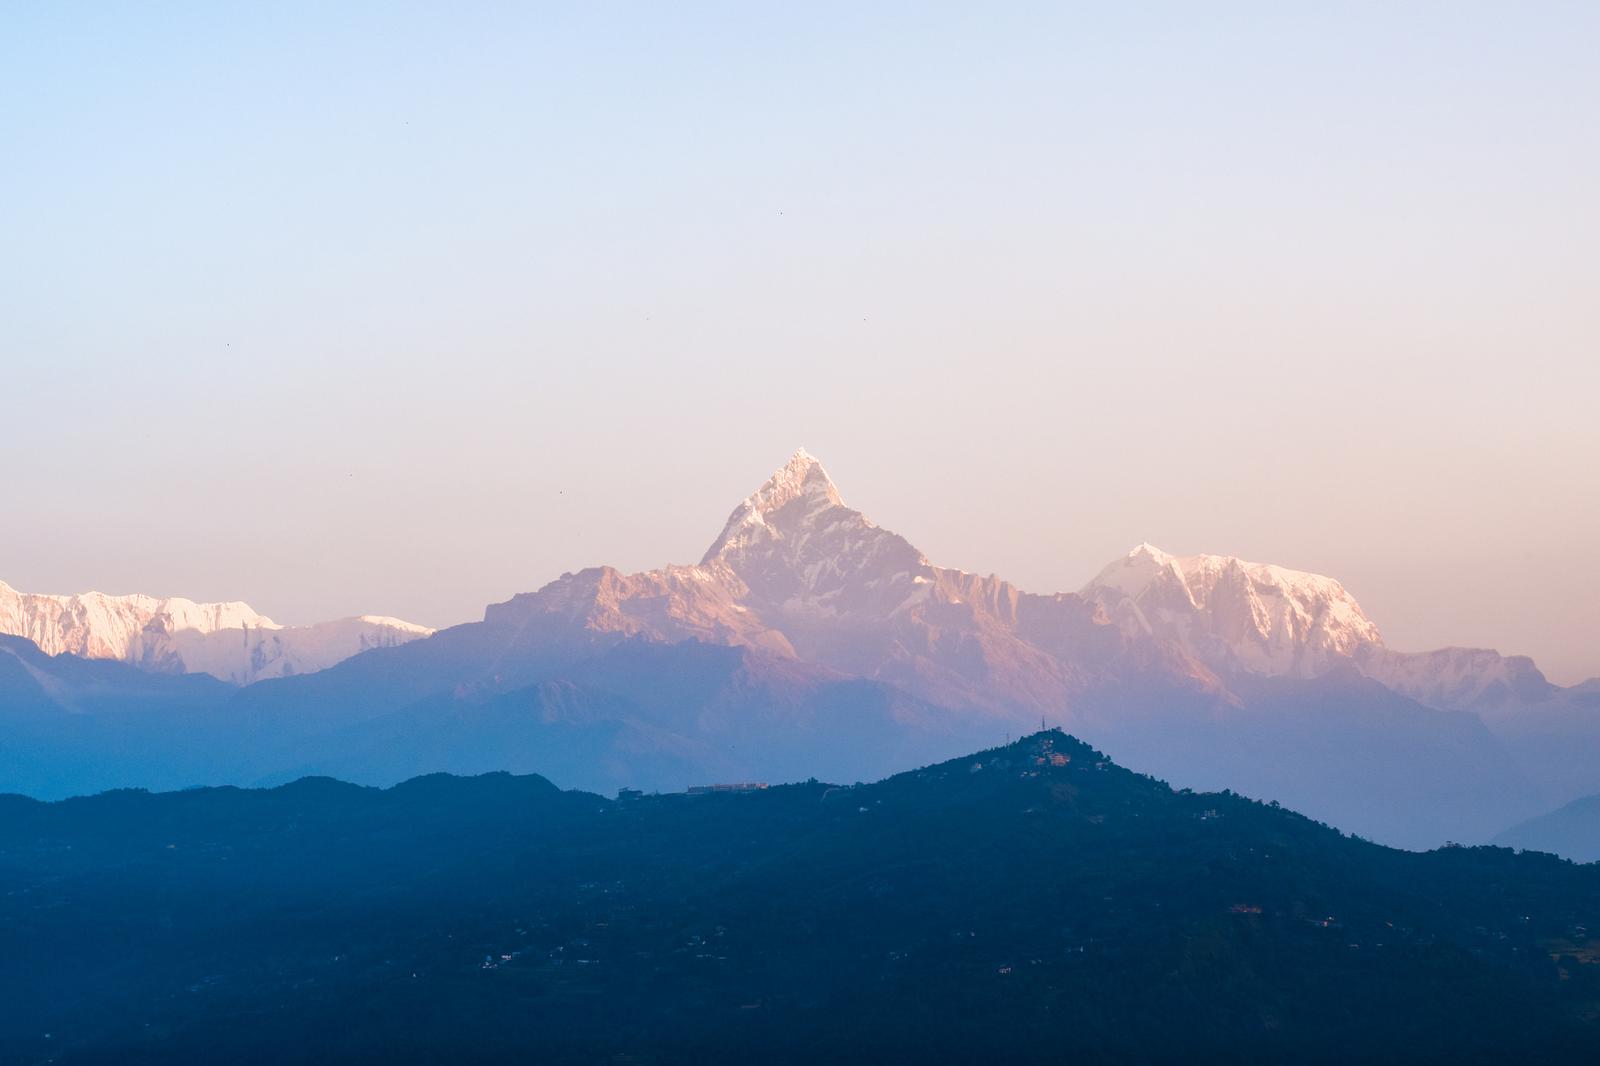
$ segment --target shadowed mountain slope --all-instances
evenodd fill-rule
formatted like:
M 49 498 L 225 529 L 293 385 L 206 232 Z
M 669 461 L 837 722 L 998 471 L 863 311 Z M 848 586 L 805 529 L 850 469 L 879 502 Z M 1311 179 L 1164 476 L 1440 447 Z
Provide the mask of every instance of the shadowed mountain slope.
M 1551 853 L 1580 862 L 1600 862 L 1600 795 L 1579 799 L 1557 810 L 1522 823 L 1499 835 L 1495 841 L 1498 845 Z

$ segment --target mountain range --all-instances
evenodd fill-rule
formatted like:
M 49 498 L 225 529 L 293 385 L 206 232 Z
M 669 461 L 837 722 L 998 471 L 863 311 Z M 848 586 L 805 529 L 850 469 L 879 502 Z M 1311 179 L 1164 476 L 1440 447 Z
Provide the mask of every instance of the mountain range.
M 161 673 L 204 673 L 238 685 L 321 670 L 369 648 L 392 646 L 429 635 L 433 630 L 394 618 L 365 615 L 299 627 L 283 627 L 241 602 L 199 603 L 179 597 L 159 598 L 143 595 L 110 595 L 94 592 L 71 596 L 21 593 L 0 581 L 0 634 L 25 637 L 49 655 L 70 654 L 87 658 L 112 659 Z
M 376 645 L 313 673 L 304 668 L 203 695 L 174 689 L 171 709 L 124 714 L 87 696 L 66 665 L 12 646 L 11 732 L 33 755 L 1 787 L 56 795 L 112 786 L 276 782 L 313 771 L 379 785 L 427 772 L 538 771 L 576 788 L 676 788 L 701 781 L 813 775 L 865 780 L 1036 728 L 1041 720 L 1073 728 L 1127 764 L 1190 787 L 1229 788 L 1283 802 L 1348 830 L 1409 847 L 1487 838 L 1516 822 L 1600 788 L 1600 683 L 1558 688 L 1529 661 L 1479 649 L 1393 652 L 1350 594 L 1334 579 L 1220 556 L 1175 557 L 1141 544 L 1076 593 L 1030 594 L 1000 578 L 937 566 L 907 540 L 848 507 L 819 461 L 802 450 L 735 509 L 698 563 L 626 575 L 606 566 L 579 571 L 487 608 L 483 619 L 426 636 L 401 623 L 369 635 Z M 108 639 L 77 647 L 168 671 L 175 660 Z M 208 632 L 254 634 L 234 604 Z M 210 671 L 233 682 L 252 681 L 251 671 Z

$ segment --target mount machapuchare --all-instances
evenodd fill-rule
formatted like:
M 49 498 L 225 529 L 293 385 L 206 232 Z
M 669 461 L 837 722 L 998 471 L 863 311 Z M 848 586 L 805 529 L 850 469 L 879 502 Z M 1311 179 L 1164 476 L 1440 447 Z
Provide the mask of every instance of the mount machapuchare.
M 673 789 L 714 780 L 868 779 L 995 742 L 1046 722 L 1072 728 L 1127 764 L 1189 787 L 1228 788 L 1279 801 L 1350 831 L 1410 847 L 1479 840 L 1600 786 L 1600 727 L 1585 690 L 1551 686 L 1528 661 L 1460 648 L 1415 656 L 1391 651 L 1350 595 L 1335 580 L 1218 556 L 1175 558 L 1141 545 L 1077 593 L 1030 594 L 999 578 L 936 566 L 904 538 L 849 508 L 819 462 L 802 451 L 736 508 L 699 563 L 627 575 L 605 566 L 577 572 L 487 609 L 483 620 L 353 656 L 319 672 L 256 682 L 203 709 L 179 700 L 171 710 L 120 714 L 103 699 L 88 705 L 55 660 L 16 654 L 10 684 L 27 692 L 0 705 L 31 708 L 7 729 L 30 754 L 19 777 L 0 760 L 0 785 L 50 795 L 108 787 L 273 782 L 313 772 L 382 785 L 427 772 L 537 771 L 571 787 Z

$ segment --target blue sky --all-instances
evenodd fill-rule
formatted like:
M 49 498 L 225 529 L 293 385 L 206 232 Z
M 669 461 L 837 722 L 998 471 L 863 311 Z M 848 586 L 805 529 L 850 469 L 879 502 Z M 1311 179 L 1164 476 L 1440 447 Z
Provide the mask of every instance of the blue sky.
M 286 623 L 369 610 L 445 625 L 569 569 L 605 561 L 628 569 L 697 558 L 735 502 L 800 444 L 821 455 L 849 501 L 947 564 L 999 572 L 1032 589 L 1076 588 L 1133 543 L 1235 554 L 1336 574 L 1402 649 L 1463 642 L 1531 653 L 1563 680 L 1600 673 L 1600 420 L 1599 147 L 1594 4 L 1209 4 L 1205 5 L 334 5 L 12 4 L 0 42 L 0 341 L 10 440 L 0 579 L 34 591 L 134 591 L 243 599 Z

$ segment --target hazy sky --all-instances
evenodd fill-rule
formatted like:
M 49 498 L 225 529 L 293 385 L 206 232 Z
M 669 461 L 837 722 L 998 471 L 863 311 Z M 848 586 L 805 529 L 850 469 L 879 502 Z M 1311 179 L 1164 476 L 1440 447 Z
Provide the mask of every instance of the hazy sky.
M 822 457 L 848 501 L 948 565 L 998 572 L 1033 590 L 1074 589 L 1135 543 L 1243 556 L 1338 575 L 1399 649 L 1465 642 L 1532 654 L 1559 681 L 1600 672 L 1600 4 L 572 4 L 77 4 L 9 3 L 0 33 L 0 379 L 5 405 L 0 579 L 31 591 L 133 591 L 246 600 L 285 623 L 370 611 L 441 625 L 480 617 L 483 605 L 592 563 L 634 568 L 697 560 L 737 501 L 801 444 Z

